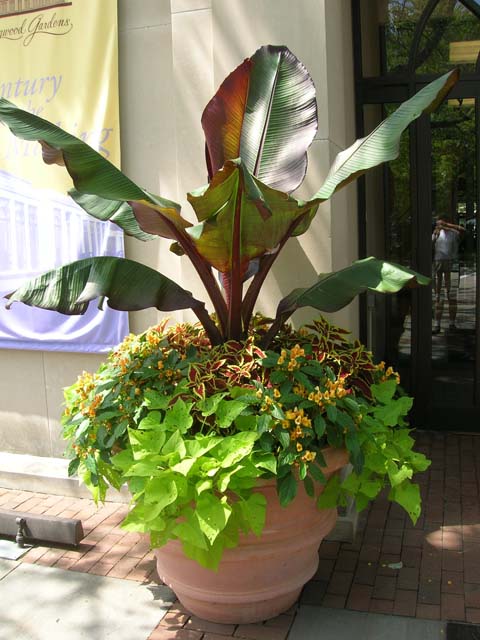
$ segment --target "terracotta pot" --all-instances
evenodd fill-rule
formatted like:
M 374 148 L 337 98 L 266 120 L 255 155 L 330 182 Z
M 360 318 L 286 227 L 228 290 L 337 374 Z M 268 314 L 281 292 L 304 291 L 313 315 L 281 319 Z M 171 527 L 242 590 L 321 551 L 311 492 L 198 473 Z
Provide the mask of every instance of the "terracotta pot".
M 222 623 L 249 623 L 261 621 L 276 616 L 290 608 L 297 600 L 304 584 L 316 573 L 318 566 L 318 549 L 322 540 L 334 527 L 337 517 L 337 509 L 317 510 L 314 499 L 307 497 L 302 484 L 294 501 L 285 508 L 281 508 L 276 492 L 276 484 L 273 480 L 260 483 L 256 490 L 264 494 L 267 499 L 266 525 L 260 539 L 252 534 L 240 536 L 240 545 L 234 549 L 225 550 L 217 572 L 206 569 L 184 556 L 180 541 L 171 541 L 159 549 L 155 550 L 158 574 L 163 581 L 173 589 L 183 606 L 197 616 L 206 620 Z M 348 461 L 347 451 L 328 448 L 323 453 L 328 466 L 323 471 L 327 477 L 340 470 Z

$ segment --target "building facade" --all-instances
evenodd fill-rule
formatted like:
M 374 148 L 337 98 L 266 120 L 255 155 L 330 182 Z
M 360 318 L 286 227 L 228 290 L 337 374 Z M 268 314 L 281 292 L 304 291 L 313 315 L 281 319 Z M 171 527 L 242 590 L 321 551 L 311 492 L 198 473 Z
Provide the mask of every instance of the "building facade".
M 308 233 L 290 241 L 269 278 L 260 311 L 272 315 L 277 298 L 320 273 L 345 267 L 357 258 L 372 254 L 412 266 L 427 275 L 432 274 L 432 224 L 443 215 L 465 229 L 450 277 L 450 289 L 437 298 L 434 286 L 386 300 L 369 296 L 338 313 L 334 320 L 361 336 L 378 355 L 399 367 L 406 387 L 418 396 L 415 426 L 440 426 L 438 416 L 463 414 L 464 428 L 479 415 L 479 242 L 477 233 L 480 151 L 478 136 L 480 78 L 477 59 L 480 48 L 479 5 L 473 0 L 298 0 L 141 0 L 119 0 L 119 50 L 122 163 L 125 173 L 149 190 L 181 203 L 187 218 L 189 209 L 185 194 L 206 182 L 201 112 L 225 76 L 262 44 L 286 44 L 307 67 L 317 88 L 319 127 L 309 153 L 308 176 L 298 196 L 309 196 L 318 189 L 337 153 L 370 130 L 397 105 L 438 75 L 459 63 L 465 75 L 435 116 L 423 116 L 403 139 L 399 161 L 370 173 L 367 179 L 346 188 L 322 205 Z M 59 425 L 63 387 L 71 383 L 82 370 L 95 370 L 102 357 L 79 354 L 1 351 L 0 368 L 10 374 L 0 384 L 0 441 L 4 450 L 58 457 L 63 451 Z M 126 256 L 155 267 L 201 297 L 202 287 L 189 263 L 171 257 L 168 241 L 141 242 L 126 238 Z M 155 309 L 130 314 L 130 330 L 140 332 L 160 319 Z M 440 332 L 432 335 L 432 321 L 443 303 Z M 298 324 L 309 318 L 299 313 L 293 318 Z

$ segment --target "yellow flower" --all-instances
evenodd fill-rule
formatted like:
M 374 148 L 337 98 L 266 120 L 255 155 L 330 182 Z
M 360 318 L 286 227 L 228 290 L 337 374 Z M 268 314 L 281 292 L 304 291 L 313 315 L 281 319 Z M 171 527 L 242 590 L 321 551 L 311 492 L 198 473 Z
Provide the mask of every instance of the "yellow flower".
M 302 451 L 303 449 L 303 447 L 301 443 L 297 442 L 296 444 L 296 448 L 298 452 Z
M 280 391 L 276 388 L 274 388 L 273 393 L 274 398 L 278 399 L 279 397 L 280 399 L 281 395 Z
M 315 460 L 316 456 L 316 452 L 311 452 L 313 451 L 306 450 L 303 456 L 302 455 L 302 460 L 306 462 L 311 462 Z
M 300 384 L 293 387 L 293 392 L 302 397 L 306 397 L 306 390 L 304 386 L 305 385 Z
M 291 353 L 291 358 L 294 359 L 301 357 L 305 355 L 305 351 L 301 348 L 299 344 L 297 344 L 292 348 Z

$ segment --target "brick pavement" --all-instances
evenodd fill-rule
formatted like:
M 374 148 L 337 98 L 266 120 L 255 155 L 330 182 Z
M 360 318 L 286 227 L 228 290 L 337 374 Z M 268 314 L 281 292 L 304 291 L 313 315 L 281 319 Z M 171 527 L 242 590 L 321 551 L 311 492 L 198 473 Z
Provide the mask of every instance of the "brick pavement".
M 361 514 L 357 536 L 353 543 L 323 542 L 319 551 L 320 563 L 317 573 L 304 589 L 299 603 L 439 620 L 452 620 L 480 623 L 480 436 L 419 432 L 416 436 L 418 448 L 432 459 L 431 469 L 419 477 L 424 505 L 422 515 L 415 528 L 400 508 L 389 503 L 385 495 L 380 496 L 366 513 Z M 92 501 L 0 488 L 0 508 L 20 510 L 82 519 L 86 536 L 78 548 L 35 546 L 21 561 L 147 583 L 158 581 L 153 554 L 149 549 L 148 539 L 140 534 L 124 532 L 119 526 L 127 510 L 126 505 L 111 503 L 97 509 Z M 285 640 L 295 616 L 295 607 L 285 614 L 261 624 L 247 625 L 223 625 L 210 623 L 189 615 L 177 601 L 152 633 L 149 640 L 219 640 L 227 638 L 247 638 L 255 640 Z

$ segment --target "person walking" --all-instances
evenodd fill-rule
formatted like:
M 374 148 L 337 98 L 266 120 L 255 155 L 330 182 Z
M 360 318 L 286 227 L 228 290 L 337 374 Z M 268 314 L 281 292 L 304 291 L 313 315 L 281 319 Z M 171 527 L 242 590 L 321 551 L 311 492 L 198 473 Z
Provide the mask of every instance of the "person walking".
M 435 297 L 435 326 L 431 333 L 436 334 L 440 333 L 444 304 L 444 296 L 443 291 L 445 291 L 448 302 L 449 314 L 449 331 L 455 331 L 456 327 L 455 323 L 457 311 L 457 287 L 451 284 L 451 272 L 458 257 L 459 238 L 464 231 L 464 227 L 453 223 L 449 216 L 437 217 L 436 225 L 432 234 L 433 252 L 433 270 Z

